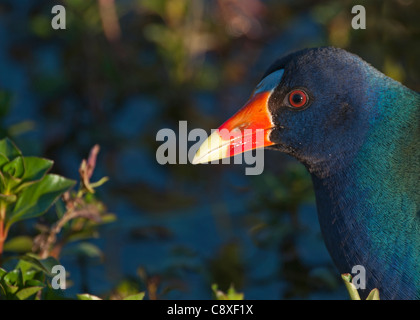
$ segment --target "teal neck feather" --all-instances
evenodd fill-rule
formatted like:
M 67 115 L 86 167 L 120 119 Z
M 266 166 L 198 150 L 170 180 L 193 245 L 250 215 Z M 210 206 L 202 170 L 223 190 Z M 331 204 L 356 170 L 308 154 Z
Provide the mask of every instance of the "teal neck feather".
M 366 297 L 371 289 L 378 288 L 382 298 L 413 299 L 420 298 L 420 141 L 420 95 L 381 74 L 376 73 L 368 80 L 370 84 L 367 88 L 378 88 L 366 93 L 366 105 L 372 106 L 370 113 L 370 125 L 363 143 L 340 170 L 327 177 L 322 177 L 312 174 L 317 200 L 320 224 L 328 248 L 341 273 L 350 273 L 354 265 L 363 265 L 366 269 L 367 288 L 361 294 Z

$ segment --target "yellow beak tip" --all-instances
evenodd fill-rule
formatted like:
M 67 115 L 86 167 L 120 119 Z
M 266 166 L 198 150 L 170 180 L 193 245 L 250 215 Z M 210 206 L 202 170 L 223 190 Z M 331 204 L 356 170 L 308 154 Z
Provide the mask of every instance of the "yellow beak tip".
M 196 154 L 193 159 L 192 162 L 193 166 L 194 165 L 202 163 L 197 155 L 198 154 Z
M 217 131 L 211 134 L 208 138 L 200 147 L 196 153 L 192 161 L 192 165 L 203 163 L 207 163 L 212 161 L 221 159 L 226 157 L 227 152 L 229 144 L 229 141 L 223 140 Z

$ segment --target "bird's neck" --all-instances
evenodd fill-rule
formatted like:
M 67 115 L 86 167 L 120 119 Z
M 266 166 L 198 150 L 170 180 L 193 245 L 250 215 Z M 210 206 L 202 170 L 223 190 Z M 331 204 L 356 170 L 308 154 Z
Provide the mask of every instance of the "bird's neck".
M 363 265 L 367 272 L 367 280 L 372 279 L 370 289 L 376 286 L 381 277 L 398 277 L 391 267 L 397 263 L 403 263 L 397 259 L 403 259 L 408 268 L 419 271 L 420 241 L 419 205 L 420 197 L 418 192 L 420 148 L 419 138 L 420 130 L 420 95 L 400 85 L 390 89 L 388 84 L 386 91 L 376 93 L 378 97 L 374 105 L 377 115 L 373 120 L 364 141 L 356 151 L 326 176 L 315 171 L 311 172 L 314 185 L 320 224 L 328 250 L 341 273 L 351 272 L 353 265 Z M 420 286 L 417 275 L 415 286 Z

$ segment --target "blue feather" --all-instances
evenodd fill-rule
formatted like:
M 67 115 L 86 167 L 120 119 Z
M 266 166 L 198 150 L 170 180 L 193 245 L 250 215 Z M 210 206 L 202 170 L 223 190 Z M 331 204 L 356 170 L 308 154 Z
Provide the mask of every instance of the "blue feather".
M 294 156 L 304 164 L 311 173 L 315 190 L 319 219 L 325 242 L 334 262 L 341 273 L 349 273 L 356 264 L 366 268 L 366 289 L 360 293 L 363 298 L 374 288 L 378 288 L 382 299 L 420 299 L 420 95 L 386 76 L 355 55 L 340 49 L 330 48 L 320 48 L 300 51 L 279 60 L 268 70 L 267 75 L 278 69 L 284 69 L 284 77 L 270 98 L 269 105 L 276 127 L 270 136 L 271 141 L 277 142 L 275 148 Z M 283 105 L 284 97 L 292 87 L 302 87 L 308 90 L 313 103 L 305 110 L 297 112 Z

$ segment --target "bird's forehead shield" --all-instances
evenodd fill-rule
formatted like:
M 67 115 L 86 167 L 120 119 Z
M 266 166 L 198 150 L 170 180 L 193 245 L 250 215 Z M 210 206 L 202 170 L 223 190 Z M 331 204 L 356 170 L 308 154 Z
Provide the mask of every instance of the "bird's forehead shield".
M 216 130 L 210 136 L 200 147 L 195 156 L 193 162 L 195 164 L 208 162 L 233 156 L 254 149 L 273 145 L 269 138 L 270 133 L 274 126 L 270 112 L 268 108 L 268 101 L 272 93 L 280 82 L 285 70 L 281 69 L 274 72 L 265 77 L 257 86 L 247 103 L 233 116 L 229 119 Z

